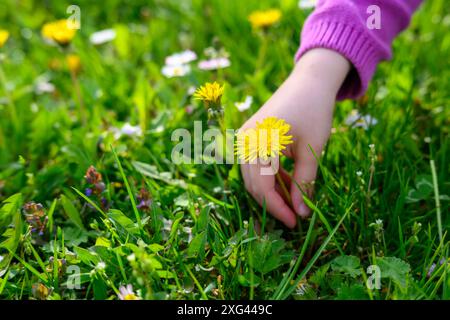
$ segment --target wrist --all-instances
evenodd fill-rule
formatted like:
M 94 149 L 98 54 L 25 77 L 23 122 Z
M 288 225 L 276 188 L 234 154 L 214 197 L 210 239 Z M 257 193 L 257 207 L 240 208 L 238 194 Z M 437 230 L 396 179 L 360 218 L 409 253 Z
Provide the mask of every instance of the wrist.
M 322 93 L 330 93 L 335 98 L 345 79 L 351 68 L 350 62 L 342 55 L 332 50 L 321 48 L 317 48 L 308 51 L 298 60 L 290 77 L 297 82 L 308 83 L 312 86 L 320 86 Z

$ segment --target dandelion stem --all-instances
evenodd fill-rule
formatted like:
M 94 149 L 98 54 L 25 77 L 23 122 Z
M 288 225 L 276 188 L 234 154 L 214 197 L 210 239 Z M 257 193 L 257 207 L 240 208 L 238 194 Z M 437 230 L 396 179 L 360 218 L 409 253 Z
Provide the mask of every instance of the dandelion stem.
M 285 197 L 289 203 L 289 204 L 292 208 L 292 200 L 289 192 L 279 172 L 277 172 L 276 175 L 277 182 L 278 182 L 282 190 Z
M 77 97 L 79 109 L 79 114 L 81 121 L 83 125 L 86 125 L 87 121 L 86 113 L 84 105 L 84 102 L 82 97 L 79 83 L 78 78 L 75 72 L 71 70 L 70 72 L 72 81 L 75 91 L 75 93 Z
M 256 65 L 255 72 L 256 73 L 262 69 L 266 55 L 267 52 L 268 42 L 267 36 L 264 32 L 261 37 L 262 38 L 262 42 L 259 51 Z
M 2 64 L 0 62 L 0 82 L 1 82 L 5 92 L 5 95 L 7 99 L 8 103 L 9 111 L 13 125 L 16 126 L 18 123 L 18 121 L 16 109 L 14 102 L 8 90 L 7 86 L 7 82 L 5 74 L 3 70 Z

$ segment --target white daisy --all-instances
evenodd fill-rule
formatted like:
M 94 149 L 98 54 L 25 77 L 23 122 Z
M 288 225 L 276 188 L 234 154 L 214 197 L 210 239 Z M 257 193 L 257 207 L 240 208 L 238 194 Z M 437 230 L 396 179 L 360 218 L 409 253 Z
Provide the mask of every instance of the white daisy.
M 141 136 L 142 134 L 142 130 L 140 126 L 134 126 L 129 123 L 125 123 L 121 130 L 120 129 L 121 134 L 129 136 Z
M 118 296 L 120 300 L 140 300 L 140 297 L 139 297 L 134 293 L 133 288 L 131 284 L 127 284 L 129 285 L 119 287 L 119 291 Z
M 162 69 L 162 74 L 168 78 L 185 76 L 186 74 L 190 73 L 191 69 L 189 65 L 183 64 L 185 65 L 165 65 Z
M 51 93 L 52 93 L 55 91 L 55 87 L 53 84 L 46 80 L 42 80 L 44 81 L 38 81 L 35 88 L 36 94 Z
M 243 102 L 239 102 L 235 103 L 236 108 L 241 112 L 242 112 L 249 109 L 251 106 L 253 102 L 253 97 L 251 96 L 246 96 L 245 100 Z
M 107 29 L 99 31 L 92 33 L 90 37 L 90 42 L 95 45 L 98 45 L 106 43 L 111 41 L 115 39 L 116 35 L 116 34 L 115 30 L 111 29 Z
M 197 59 L 197 57 L 196 53 L 190 50 L 185 50 L 185 51 L 173 54 L 165 58 L 165 64 L 169 66 L 178 66 L 186 64 L 191 62 Z
M 218 58 L 213 58 L 208 60 L 204 60 L 200 61 L 198 65 L 199 69 L 204 70 L 215 70 L 224 68 L 228 67 L 232 64 L 231 63 L 229 59 L 225 57 L 222 57 Z
M 368 126 L 376 125 L 378 122 L 378 120 L 369 115 L 362 115 L 356 110 L 352 110 L 348 117 L 346 118 L 345 123 L 347 125 L 355 128 L 356 127 L 360 127 L 366 130 L 370 127 Z

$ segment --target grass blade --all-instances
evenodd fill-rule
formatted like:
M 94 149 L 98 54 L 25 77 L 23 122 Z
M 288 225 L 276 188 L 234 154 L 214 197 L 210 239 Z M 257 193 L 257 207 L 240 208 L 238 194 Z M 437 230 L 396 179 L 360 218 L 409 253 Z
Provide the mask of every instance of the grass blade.
M 295 282 L 295 284 L 285 291 L 285 293 L 279 298 L 283 299 L 287 299 L 290 295 L 296 288 L 297 286 L 309 271 L 317 260 L 323 251 L 331 240 L 338 229 L 347 216 L 350 211 L 350 207 L 340 220 L 332 231 L 325 240 L 320 247 L 316 252 L 305 268 L 301 273 L 298 278 Z

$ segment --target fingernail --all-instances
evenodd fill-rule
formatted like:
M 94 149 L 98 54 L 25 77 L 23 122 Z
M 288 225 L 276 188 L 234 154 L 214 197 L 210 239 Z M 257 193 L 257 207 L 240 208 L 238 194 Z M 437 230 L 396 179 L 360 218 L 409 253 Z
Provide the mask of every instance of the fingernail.
M 310 212 L 310 208 L 304 203 L 302 203 L 304 202 L 300 203 L 298 213 L 300 216 L 304 217 L 308 216 Z

